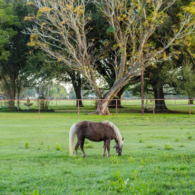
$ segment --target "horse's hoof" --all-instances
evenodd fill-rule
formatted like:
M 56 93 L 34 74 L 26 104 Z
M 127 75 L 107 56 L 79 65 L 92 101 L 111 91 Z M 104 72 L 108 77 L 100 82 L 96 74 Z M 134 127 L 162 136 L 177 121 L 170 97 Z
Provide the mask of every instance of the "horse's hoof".
M 87 158 L 89 156 L 84 155 L 86 156 L 82 156 L 85 157 Z
M 107 155 L 102 155 L 104 157 Z

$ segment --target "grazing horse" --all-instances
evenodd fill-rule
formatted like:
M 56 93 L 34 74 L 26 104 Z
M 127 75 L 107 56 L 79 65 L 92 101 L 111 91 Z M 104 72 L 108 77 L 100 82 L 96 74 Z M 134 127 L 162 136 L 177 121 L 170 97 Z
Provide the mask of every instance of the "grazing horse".
M 69 155 L 71 156 L 73 155 L 74 139 L 76 134 L 78 139 L 78 140 L 75 146 L 75 155 L 77 155 L 77 150 L 80 144 L 80 147 L 84 158 L 86 155 L 83 148 L 84 148 L 84 142 L 85 138 L 92 141 L 97 142 L 104 141 L 103 152 L 103 156 L 105 156 L 106 148 L 107 148 L 108 155 L 107 153 L 108 158 L 110 155 L 110 144 L 111 140 L 115 139 L 115 144 L 114 148 L 116 148 L 116 152 L 118 153 L 118 157 L 122 155 L 122 150 L 124 137 L 122 139 L 119 129 L 112 123 L 108 121 L 100 122 L 95 122 L 83 121 L 76 124 L 73 124 L 70 130 L 69 137 Z

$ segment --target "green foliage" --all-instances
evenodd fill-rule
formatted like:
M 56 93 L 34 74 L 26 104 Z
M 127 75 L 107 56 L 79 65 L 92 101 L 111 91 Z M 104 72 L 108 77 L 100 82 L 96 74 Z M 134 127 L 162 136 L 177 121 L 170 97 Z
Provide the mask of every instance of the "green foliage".
M 190 140 L 192 140 L 193 136 L 191 135 L 189 135 L 188 138 Z
M 143 139 L 140 139 L 139 142 L 142 143 L 144 142 Z
M 24 148 L 29 148 L 29 142 L 26 142 L 24 146 L 26 147 Z
M 113 166 L 118 166 L 119 165 L 119 161 L 117 156 L 111 156 L 110 159 Z
M 9 45 L 12 38 L 18 34 L 18 33 L 15 29 L 15 27 L 20 27 L 20 23 L 18 17 L 15 12 L 12 4 L 11 3 L 7 4 L 4 0 L 0 0 L 0 22 L 1 20 L 0 29 L 0 60 L 7 60 L 8 58 L 11 54 L 9 50 L 7 50 L 7 46 Z
M 153 148 L 153 145 L 152 144 L 148 144 L 148 142 L 146 147 L 149 148 Z
M 190 98 L 194 98 L 195 96 L 195 71 L 193 65 L 190 61 L 191 60 L 183 60 L 182 68 L 180 70 L 179 74 L 177 74 L 177 85 L 176 89 L 178 93 L 182 95 L 186 95 Z
M 84 148 L 93 148 L 94 146 L 91 141 L 90 141 L 86 139 L 85 138 Z
M 177 138 L 174 139 L 176 140 L 174 141 L 179 142 L 179 139 Z
M 113 181 L 109 181 L 108 188 L 110 190 L 118 192 L 116 193 L 121 193 L 126 191 L 127 189 L 128 184 L 129 182 L 129 178 L 125 180 L 123 178 L 120 174 L 120 173 L 119 169 L 118 172 L 114 173 L 113 173 L 115 180 Z
M 164 145 L 166 150 L 173 150 L 173 147 L 168 144 L 166 144 Z
M 184 144 L 181 144 L 180 147 L 185 147 Z
M 63 150 L 61 146 L 57 143 L 56 142 L 55 147 L 57 151 L 62 151 Z
M 136 160 L 131 156 L 129 157 L 128 158 L 128 162 L 132 163 Z

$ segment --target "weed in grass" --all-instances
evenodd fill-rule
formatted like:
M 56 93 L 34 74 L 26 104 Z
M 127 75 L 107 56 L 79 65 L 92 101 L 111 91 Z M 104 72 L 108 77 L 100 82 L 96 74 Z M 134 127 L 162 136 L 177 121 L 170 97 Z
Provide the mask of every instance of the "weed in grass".
M 141 135 L 141 133 L 138 133 L 138 135 Z
M 41 195 L 41 194 L 39 194 L 39 191 L 37 190 L 33 192 L 32 195 L 37 195 Z M 30 194 L 24 191 L 22 192 L 24 195 L 28 195 Z M 42 194 L 42 195 L 43 195 L 45 194 Z
M 25 144 L 25 148 L 29 148 L 29 142 L 26 142 Z
M 174 141 L 179 142 L 179 139 L 177 138 L 174 139 L 176 140 Z
M 55 145 L 57 151 L 62 151 L 62 147 L 57 143 Z
M 50 145 L 49 146 L 48 144 L 47 149 L 50 150 Z
M 85 139 L 84 146 L 84 148 L 94 148 L 94 144 L 93 146 L 92 142 L 88 141 L 90 140 Z M 78 150 L 80 147 L 79 145 L 79 147 Z
M 142 143 L 144 142 L 143 139 L 140 139 L 139 142 Z
M 41 141 L 41 145 L 43 145 L 43 141 Z
M 183 129 L 183 126 L 180 126 L 180 129 Z
M 41 146 L 40 147 L 39 145 L 38 150 L 41 150 Z
M 164 145 L 166 150 L 173 150 L 173 147 L 168 144 L 166 144 Z
M 120 176 L 120 174 L 119 169 L 117 173 L 113 173 L 115 180 L 116 181 L 109 181 L 108 188 L 108 189 L 113 191 L 117 191 L 117 193 L 122 193 L 126 191 L 127 189 L 127 187 L 129 182 L 129 178 L 125 180 L 124 180 L 122 176 Z
M 111 162 L 113 166 L 118 166 L 119 162 L 118 158 L 116 157 L 118 156 L 113 156 L 111 157 L 110 158 Z
M 128 162 L 132 163 L 136 160 L 134 158 L 130 156 L 128 159 Z
M 141 166 L 142 165 L 146 163 L 144 161 L 141 157 L 140 162 Z
M 146 159 L 147 162 L 154 162 L 154 160 L 149 157 L 149 158 Z
M 135 170 L 132 174 L 132 179 L 135 180 L 139 177 L 138 172 Z
M 184 143 L 179 146 L 181 147 L 185 147 L 184 144 Z
M 84 147 L 87 148 L 93 148 L 95 146 L 92 144 L 93 143 L 87 140 L 85 140 L 85 144 Z
M 189 135 L 188 138 L 190 140 L 192 140 L 193 136 L 191 135 Z
M 153 145 L 147 143 L 147 146 L 145 147 L 149 148 L 153 148 Z
M 159 174 L 160 172 L 160 170 L 157 166 L 156 169 L 154 171 L 155 174 Z
M 188 135 L 191 133 L 187 132 L 187 136 Z

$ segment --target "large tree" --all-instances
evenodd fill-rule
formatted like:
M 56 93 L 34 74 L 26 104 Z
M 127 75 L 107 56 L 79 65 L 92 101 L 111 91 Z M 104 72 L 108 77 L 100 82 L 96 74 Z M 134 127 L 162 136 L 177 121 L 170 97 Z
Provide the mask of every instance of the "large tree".
M 22 1 L 11 1 L 7 0 L 3 5 L 1 13 L 4 13 L 0 16 L 3 17 L 5 12 L 8 14 L 6 18 L 2 20 L 2 28 L 1 32 L 5 31 L 7 33 L 4 33 L 5 38 L 3 46 L 1 49 L 1 54 L 6 53 L 7 57 L 2 59 L 1 56 L 0 62 L 0 66 L 1 80 L 3 84 L 3 89 L 8 99 L 15 100 L 15 98 L 17 93 L 18 100 L 22 87 L 28 86 L 28 81 L 29 71 L 27 63 L 27 60 L 29 48 L 27 45 L 30 39 L 30 35 L 24 35 L 21 31 L 27 26 L 33 25 L 31 23 L 24 21 L 24 17 L 28 14 L 28 9 L 26 5 L 26 1 L 20 0 Z M 9 101 L 9 107 L 14 108 L 14 101 Z M 19 107 L 19 100 L 18 102 L 18 109 Z M 5 42 L 6 38 L 8 40 Z M 1 4 L 3 1 L 0 2 Z
M 141 73 L 142 69 L 153 65 L 153 62 L 162 61 L 170 58 L 178 53 L 173 52 L 166 56 L 165 50 L 174 44 L 178 44 L 181 39 L 187 35 L 195 32 L 194 13 L 194 9 L 195 4 L 193 3 L 188 7 L 184 8 L 180 14 L 181 22 L 176 26 L 171 26 L 172 32 L 167 40 L 163 40 L 163 44 L 162 48 L 155 49 L 154 44 L 150 39 L 155 33 L 157 29 L 163 26 L 168 17 L 166 10 L 174 4 L 176 0 L 169 0 L 165 1 L 159 0 L 152 0 L 144 1 L 134 0 L 130 2 L 125 0 L 91 0 L 99 9 L 101 13 L 105 18 L 109 26 L 108 31 L 113 34 L 115 43 L 113 46 L 117 52 L 115 57 L 120 58 L 120 62 L 117 61 L 113 66 L 116 74 L 115 82 L 108 92 L 105 94 L 99 89 L 95 75 L 96 70 L 94 64 L 102 56 L 108 51 L 101 49 L 96 50 L 94 40 L 88 41 L 87 36 L 91 29 L 90 25 L 91 21 L 91 17 L 86 12 L 86 0 L 75 1 L 69 0 L 60 0 L 56 2 L 55 0 L 48 1 L 36 0 L 35 3 L 27 3 L 30 5 L 34 4 L 39 10 L 37 15 L 27 16 L 26 20 L 34 21 L 36 25 L 34 28 L 28 28 L 26 33 L 31 34 L 31 41 L 29 45 L 34 46 L 38 46 L 46 52 L 49 56 L 62 62 L 74 70 L 81 72 L 89 81 L 98 98 L 104 100 L 99 100 L 96 111 L 97 114 L 110 114 L 108 108 L 109 101 L 133 78 Z M 101 40 L 104 46 L 109 45 L 109 40 Z

